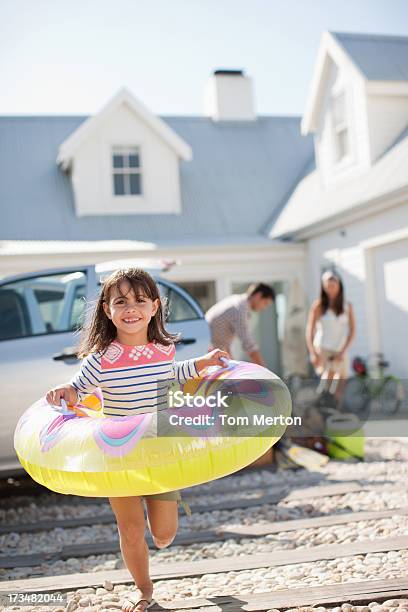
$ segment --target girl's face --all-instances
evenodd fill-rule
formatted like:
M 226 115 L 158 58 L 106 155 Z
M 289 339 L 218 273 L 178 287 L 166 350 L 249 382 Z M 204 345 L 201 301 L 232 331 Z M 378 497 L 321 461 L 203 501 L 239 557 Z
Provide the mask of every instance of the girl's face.
M 126 344 L 146 344 L 148 340 L 147 332 L 149 323 L 151 319 L 157 312 L 159 305 L 159 299 L 153 300 L 149 299 L 142 291 L 136 295 L 133 289 L 128 282 L 124 281 L 120 284 L 119 290 L 115 286 L 110 290 L 109 301 L 104 303 L 103 305 L 106 316 L 111 319 L 116 328 L 119 342 Z

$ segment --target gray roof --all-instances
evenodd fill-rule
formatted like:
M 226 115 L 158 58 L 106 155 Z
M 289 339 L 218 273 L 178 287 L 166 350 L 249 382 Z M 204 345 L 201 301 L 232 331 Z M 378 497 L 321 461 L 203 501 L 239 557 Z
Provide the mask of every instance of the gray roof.
M 408 80 L 408 37 L 404 36 L 396 36 L 369 34 L 361 34 L 330 32 L 338 41 L 367 79 L 372 80 L 397 81 L 404 81 Z
M 138 240 L 165 244 L 235 242 L 254 239 L 260 241 L 266 240 L 262 230 L 274 209 L 278 207 L 292 189 L 307 162 L 313 155 L 313 143 L 311 137 L 302 137 L 300 133 L 300 117 L 260 117 L 254 122 L 214 122 L 208 118 L 194 117 L 163 117 L 164 121 L 193 147 L 193 161 L 180 163 L 182 208 L 182 215 L 132 215 L 75 217 L 71 179 L 57 167 L 56 160 L 59 145 L 88 117 L 72 116 L 0 117 L 0 197 L 1 215 L 0 240 Z

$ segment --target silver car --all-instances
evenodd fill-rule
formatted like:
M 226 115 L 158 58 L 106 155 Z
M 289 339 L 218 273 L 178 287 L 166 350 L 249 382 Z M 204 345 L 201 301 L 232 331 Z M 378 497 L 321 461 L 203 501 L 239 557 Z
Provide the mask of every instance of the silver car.
M 139 261 L 127 260 L 109 262 L 87 266 L 74 266 L 44 270 L 33 273 L 4 278 L 0 280 L 0 401 L 2 416 L 0 432 L 0 473 L 10 475 L 22 470 L 13 447 L 14 430 L 20 416 L 31 404 L 41 397 L 52 387 L 65 382 L 73 376 L 79 364 L 75 351 L 79 338 L 79 327 L 90 314 L 92 303 L 97 298 L 101 281 L 113 271 L 123 267 L 133 266 L 146 268 L 156 278 L 162 297 L 167 298 L 168 308 L 167 328 L 172 332 L 181 332 L 181 339 L 177 346 L 177 360 L 186 359 L 206 353 L 210 342 L 209 330 L 202 310 L 195 300 L 179 286 L 158 276 L 167 268 L 159 263 L 148 268 Z

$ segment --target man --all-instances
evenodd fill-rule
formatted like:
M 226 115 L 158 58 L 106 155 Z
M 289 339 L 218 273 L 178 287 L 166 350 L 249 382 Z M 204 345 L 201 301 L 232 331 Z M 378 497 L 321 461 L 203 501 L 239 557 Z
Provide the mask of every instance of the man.
M 257 344 L 252 336 L 249 325 L 250 310 L 260 312 L 270 306 L 275 298 L 274 290 L 270 286 L 263 283 L 255 283 L 250 285 L 246 293 L 228 296 L 210 308 L 205 316 L 210 328 L 212 346 L 230 352 L 230 345 L 235 335 L 239 338 L 244 349 L 248 354 L 251 361 L 262 366 L 266 365 Z

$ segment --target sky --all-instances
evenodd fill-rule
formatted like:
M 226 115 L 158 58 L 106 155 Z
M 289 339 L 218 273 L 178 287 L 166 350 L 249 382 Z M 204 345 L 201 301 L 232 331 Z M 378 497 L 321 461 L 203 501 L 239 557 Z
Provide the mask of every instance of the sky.
M 124 85 L 153 112 L 162 115 L 202 115 L 205 82 L 215 68 L 243 69 L 253 79 L 256 111 L 264 115 L 299 115 L 303 113 L 321 37 L 324 30 L 408 35 L 408 0 L 0 0 L 0 115 L 86 115 L 96 113 Z

